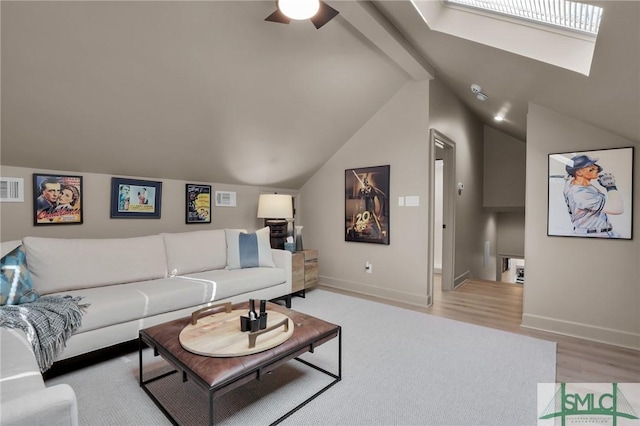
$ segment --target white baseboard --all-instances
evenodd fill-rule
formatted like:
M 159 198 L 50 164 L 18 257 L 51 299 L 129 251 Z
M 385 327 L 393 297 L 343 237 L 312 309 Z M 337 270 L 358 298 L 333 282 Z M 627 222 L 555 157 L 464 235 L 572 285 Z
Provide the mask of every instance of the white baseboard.
M 319 276 L 319 283 L 323 286 L 352 292 L 368 296 L 371 296 L 391 301 L 399 302 L 419 307 L 427 307 L 427 294 L 422 294 L 408 293 L 386 288 L 377 287 L 363 283 L 350 281 L 324 276 Z
M 636 333 L 585 324 L 530 314 L 523 314 L 522 321 L 522 327 L 560 334 L 564 335 L 593 341 L 632 349 L 636 350 L 640 350 L 640 333 Z

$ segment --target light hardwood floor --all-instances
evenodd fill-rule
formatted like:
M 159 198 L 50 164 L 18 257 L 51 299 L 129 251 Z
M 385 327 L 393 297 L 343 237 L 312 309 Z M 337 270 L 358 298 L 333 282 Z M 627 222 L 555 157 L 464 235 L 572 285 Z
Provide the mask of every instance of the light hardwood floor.
M 520 326 L 522 313 L 522 299 L 523 285 L 477 280 L 470 280 L 456 290 L 449 292 L 442 292 L 436 282 L 433 307 L 424 308 L 321 286 L 324 289 L 393 305 L 447 318 L 557 342 L 556 371 L 556 382 L 609 383 L 640 383 L 640 351 L 633 350 L 557 334 L 528 329 Z M 527 360 L 522 360 L 524 366 Z

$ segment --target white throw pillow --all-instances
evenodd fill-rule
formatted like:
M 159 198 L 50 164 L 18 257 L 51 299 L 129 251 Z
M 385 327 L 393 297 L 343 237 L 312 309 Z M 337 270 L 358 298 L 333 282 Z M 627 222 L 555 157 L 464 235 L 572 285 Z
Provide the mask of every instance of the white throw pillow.
M 257 267 L 275 267 L 271 250 L 270 241 L 270 230 L 268 226 L 253 233 L 247 233 L 242 230 L 234 229 L 225 229 L 227 248 L 227 269 L 239 269 Z

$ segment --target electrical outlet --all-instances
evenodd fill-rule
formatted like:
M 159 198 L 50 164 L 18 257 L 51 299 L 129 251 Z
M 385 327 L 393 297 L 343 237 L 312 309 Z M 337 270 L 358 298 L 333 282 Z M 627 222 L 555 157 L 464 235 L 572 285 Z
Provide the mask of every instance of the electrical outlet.
M 366 260 L 365 267 L 365 272 L 368 273 L 372 273 L 372 266 L 371 262 L 367 261 Z

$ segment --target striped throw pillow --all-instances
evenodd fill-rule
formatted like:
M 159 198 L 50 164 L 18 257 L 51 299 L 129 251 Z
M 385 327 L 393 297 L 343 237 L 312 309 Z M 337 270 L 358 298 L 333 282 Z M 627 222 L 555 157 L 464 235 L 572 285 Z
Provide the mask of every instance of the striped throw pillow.
M 225 229 L 226 240 L 227 244 L 227 269 L 238 269 L 258 267 L 275 267 L 272 255 L 270 243 L 270 231 L 268 226 L 252 233 L 247 233 L 241 230 L 233 229 Z

